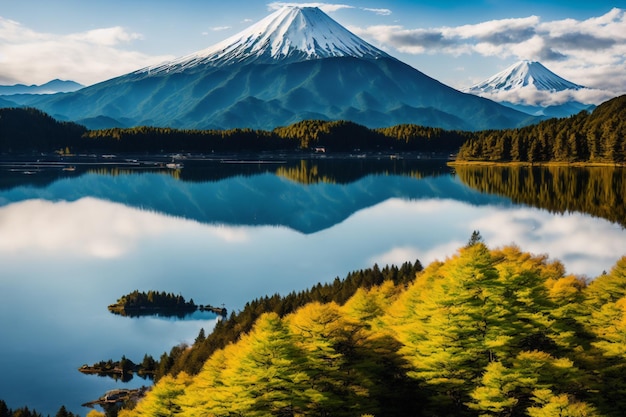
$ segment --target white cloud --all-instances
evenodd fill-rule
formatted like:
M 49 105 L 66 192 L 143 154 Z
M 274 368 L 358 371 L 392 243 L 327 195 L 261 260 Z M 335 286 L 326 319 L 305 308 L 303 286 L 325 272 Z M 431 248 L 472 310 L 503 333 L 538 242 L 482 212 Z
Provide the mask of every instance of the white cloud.
M 390 9 L 382 8 L 362 8 L 362 10 L 372 12 L 377 14 L 378 15 L 387 16 L 392 14 L 392 12 Z
M 442 261 L 456 253 L 457 249 L 465 245 L 473 230 L 478 230 L 488 246 L 494 248 L 515 244 L 523 250 L 536 254 L 548 253 L 551 259 L 561 260 L 570 273 L 595 277 L 605 270 L 609 270 L 624 254 L 623 244 L 624 232 L 620 226 L 605 220 L 578 213 L 572 213 L 559 215 L 535 208 L 515 207 L 475 206 L 457 201 L 433 199 L 414 202 L 392 199 L 356 214 L 351 221 L 361 227 L 375 227 L 379 217 L 385 228 L 375 232 L 386 245 L 381 245 L 381 250 L 368 257 L 369 264 L 399 264 L 417 259 L 425 266 L 435 260 Z M 603 236 L 602 241 L 591 249 L 589 242 L 595 242 L 594 236 Z M 409 240 L 404 237 L 404 233 L 413 233 L 421 237 Z M 397 224 L 389 219 L 397 219 Z M 459 236 L 466 240 L 460 241 Z
M 615 8 L 603 15 L 584 20 L 568 19 L 553 21 L 543 21 L 540 16 L 494 20 L 461 26 L 411 29 L 396 25 L 388 26 L 377 25 L 364 28 L 352 27 L 353 32 L 386 48 L 393 48 L 400 52 L 410 54 L 444 54 L 456 56 L 466 55 L 492 57 L 507 59 L 530 59 L 549 63 L 552 70 L 564 78 L 572 78 L 575 82 L 597 90 L 602 90 L 613 96 L 626 93 L 626 79 L 623 75 L 626 68 L 626 10 Z
M 130 33 L 126 31 L 121 27 L 104 28 L 92 30 L 86 32 L 74 34 L 67 36 L 66 39 L 70 41 L 83 42 L 92 44 L 98 46 L 114 46 L 120 44 L 142 39 L 142 35 L 135 33 Z
M 211 30 L 214 31 L 222 31 L 226 30 L 231 29 L 231 26 L 219 26 L 215 27 L 212 27 Z
M 352 9 L 355 7 L 350 5 L 342 4 L 335 4 L 316 2 L 305 3 L 291 2 L 273 2 L 268 4 L 268 9 L 273 11 L 280 9 L 284 7 L 294 6 L 305 7 L 318 7 L 323 11 L 327 13 L 335 12 L 335 11 L 343 9 Z
M 113 259 L 126 255 L 144 242 L 160 238 L 166 235 L 175 240 L 178 233 L 188 232 L 198 227 L 196 222 L 180 218 L 170 217 L 88 197 L 74 202 L 53 202 L 41 200 L 29 200 L 0 207 L 0 253 L 12 253 L 24 251 L 40 250 L 52 253 L 61 252 L 95 257 L 105 259 Z M 223 244 L 244 243 L 249 240 L 249 236 L 244 228 L 220 226 L 203 226 L 200 232 L 206 236 L 211 236 Z
M 556 92 L 550 92 L 543 90 L 538 90 L 533 86 L 528 86 L 523 88 L 506 91 L 488 92 L 477 94 L 483 97 L 500 102 L 504 101 L 518 104 L 522 104 L 536 106 L 546 106 L 557 105 L 573 101 L 588 104 L 599 104 L 616 96 L 613 92 L 605 90 L 584 88 L 579 90 L 567 90 Z
M 5 83 L 11 82 L 15 83 L 40 84 L 55 78 L 70 79 L 87 85 L 117 76 L 173 57 L 170 56 L 152 56 L 124 48 L 134 41 L 143 39 L 141 34 L 130 32 L 121 27 L 101 28 L 88 31 L 63 35 L 37 32 L 26 27 L 17 22 L 0 17 L 0 79 Z

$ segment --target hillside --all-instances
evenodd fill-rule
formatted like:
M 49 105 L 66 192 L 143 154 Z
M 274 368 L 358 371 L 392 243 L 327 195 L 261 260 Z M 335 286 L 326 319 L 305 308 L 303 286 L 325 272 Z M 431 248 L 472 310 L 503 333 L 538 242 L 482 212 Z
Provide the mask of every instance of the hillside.
M 194 375 L 184 372 L 164 376 L 134 409 L 121 411 L 120 417 L 165 415 L 175 412 L 187 416 L 227 415 L 396 416 L 473 416 L 496 415 L 523 416 L 621 416 L 626 403 L 620 392 L 626 387 L 622 377 L 626 364 L 626 342 L 624 325 L 626 296 L 626 257 L 622 258 L 611 271 L 590 283 L 564 272 L 563 264 L 510 247 L 488 249 L 476 233 L 465 248 L 443 262 L 435 262 L 407 281 L 406 276 L 361 289 L 341 303 L 330 299 L 311 302 L 293 310 L 281 311 L 257 304 L 252 327 L 233 327 L 238 340 L 216 347 Z
M 478 132 L 460 148 L 456 162 L 471 161 L 519 162 L 536 163 L 540 162 L 591 163 L 626 163 L 626 95 L 604 102 L 591 113 L 583 112 L 568 118 L 547 120 L 536 125 L 522 128 L 497 131 L 493 130 Z
M 0 152 L 50 152 L 75 146 L 86 131 L 86 127 L 70 122 L 60 122 L 39 110 L 31 108 L 0 108 Z

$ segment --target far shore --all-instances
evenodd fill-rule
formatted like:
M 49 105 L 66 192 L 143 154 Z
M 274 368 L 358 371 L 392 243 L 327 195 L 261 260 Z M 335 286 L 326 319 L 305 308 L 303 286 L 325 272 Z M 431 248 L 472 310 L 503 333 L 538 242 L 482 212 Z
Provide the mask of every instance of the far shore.
M 512 162 L 488 161 L 450 161 L 446 164 L 453 167 L 456 166 L 492 166 L 515 167 L 543 167 L 547 166 L 566 167 L 626 167 L 626 163 L 591 162 L 563 162 L 559 161 L 537 162 L 518 162 L 520 161 Z

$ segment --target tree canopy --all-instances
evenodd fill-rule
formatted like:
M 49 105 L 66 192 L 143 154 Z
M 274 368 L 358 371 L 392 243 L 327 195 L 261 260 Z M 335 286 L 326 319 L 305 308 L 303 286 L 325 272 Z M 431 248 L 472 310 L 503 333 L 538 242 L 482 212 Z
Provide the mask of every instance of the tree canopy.
M 547 120 L 534 125 L 517 129 L 478 131 L 460 147 L 457 157 L 457 161 L 527 162 L 531 163 L 546 162 L 554 162 L 573 163 L 577 162 L 626 164 L 626 96 L 621 96 L 601 104 L 591 113 L 584 111 L 568 118 Z
M 238 338 L 213 350 L 196 374 L 181 372 L 164 376 L 134 410 L 122 410 L 121 417 L 157 415 L 206 416 L 238 415 L 253 416 L 344 416 L 364 415 L 397 416 L 620 416 L 626 408 L 624 369 L 626 362 L 626 255 L 611 271 L 590 282 L 566 273 L 562 264 L 543 255 L 533 255 L 513 246 L 489 249 L 478 235 L 447 260 L 434 262 L 411 279 L 388 279 L 353 291 L 341 302 L 321 298 L 283 311 L 261 312 Z

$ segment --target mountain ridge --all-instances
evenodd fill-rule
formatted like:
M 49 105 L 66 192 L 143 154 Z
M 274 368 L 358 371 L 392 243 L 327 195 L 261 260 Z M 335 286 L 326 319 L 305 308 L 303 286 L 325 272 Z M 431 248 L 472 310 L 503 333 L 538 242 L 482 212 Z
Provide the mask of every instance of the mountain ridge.
M 83 85 L 71 80 L 65 80 L 55 79 L 40 85 L 27 85 L 23 84 L 7 85 L 0 85 L 0 96 L 4 96 L 16 94 L 54 94 L 62 92 L 73 92 L 85 87 Z

